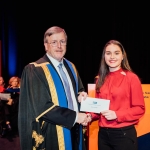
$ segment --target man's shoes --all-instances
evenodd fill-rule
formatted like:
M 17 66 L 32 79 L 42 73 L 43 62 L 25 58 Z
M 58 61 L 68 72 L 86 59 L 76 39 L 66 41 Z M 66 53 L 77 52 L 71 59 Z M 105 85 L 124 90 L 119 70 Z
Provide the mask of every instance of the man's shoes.
M 11 128 L 10 124 L 5 125 L 7 126 L 7 130 L 10 131 L 13 129 Z

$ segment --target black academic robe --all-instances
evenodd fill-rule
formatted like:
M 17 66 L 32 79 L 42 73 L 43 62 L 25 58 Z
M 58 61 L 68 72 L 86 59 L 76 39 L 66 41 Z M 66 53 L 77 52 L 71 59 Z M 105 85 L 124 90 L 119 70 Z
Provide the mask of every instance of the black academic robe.
M 21 79 L 20 95 L 19 102 L 19 109 L 18 122 L 21 150 L 32 150 L 30 149 L 39 150 L 85 150 L 84 140 L 83 139 L 82 126 L 78 124 L 74 124 L 76 116 L 76 112 L 67 108 L 66 104 L 67 102 L 65 93 L 63 85 L 59 76 L 53 65 L 50 61 L 46 55 L 45 55 L 37 61 L 29 64 L 24 68 Z M 67 60 L 64 63 L 67 70 L 71 79 L 74 91 L 77 99 L 78 92 L 84 91 L 84 88 L 78 73 L 73 64 Z M 75 70 L 73 74 L 68 64 L 71 64 Z M 77 102 L 79 107 L 81 105 Z M 76 74 L 76 79 L 74 77 Z

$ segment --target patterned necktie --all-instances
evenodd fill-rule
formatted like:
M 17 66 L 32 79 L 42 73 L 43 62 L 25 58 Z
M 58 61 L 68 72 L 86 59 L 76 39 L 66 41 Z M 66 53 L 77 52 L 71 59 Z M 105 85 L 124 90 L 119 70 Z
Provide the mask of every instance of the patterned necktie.
M 59 67 L 59 71 L 64 82 L 64 86 L 66 91 L 68 102 L 68 108 L 74 110 L 73 107 L 73 101 L 71 95 L 71 93 L 68 80 L 66 75 L 64 71 L 63 72 L 62 63 L 61 63 L 57 66 Z

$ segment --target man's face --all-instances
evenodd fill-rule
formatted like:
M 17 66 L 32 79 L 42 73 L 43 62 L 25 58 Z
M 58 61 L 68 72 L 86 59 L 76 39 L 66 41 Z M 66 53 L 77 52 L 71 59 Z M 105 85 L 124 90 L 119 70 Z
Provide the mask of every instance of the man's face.
M 59 32 L 61 33 L 57 33 L 50 36 L 47 36 L 46 38 L 48 42 L 46 43 L 44 43 L 45 49 L 50 56 L 59 61 L 61 61 L 64 56 L 66 52 L 66 41 L 67 43 L 66 38 L 66 36 L 64 32 Z

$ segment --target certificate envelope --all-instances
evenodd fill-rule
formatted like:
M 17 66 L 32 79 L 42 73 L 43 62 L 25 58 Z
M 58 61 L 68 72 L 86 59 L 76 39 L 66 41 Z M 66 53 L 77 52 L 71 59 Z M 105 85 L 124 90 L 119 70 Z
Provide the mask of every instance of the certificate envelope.
M 109 110 L 109 108 L 110 100 L 106 99 L 101 99 L 97 98 L 87 97 L 86 99 L 81 101 L 81 106 L 80 111 L 89 112 L 100 113 L 100 112 L 105 110 Z
M 10 93 L 0 93 L 0 99 L 2 100 L 6 100 L 10 98 L 11 98 L 11 97 Z

